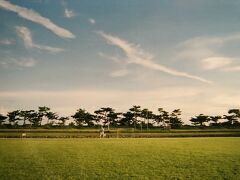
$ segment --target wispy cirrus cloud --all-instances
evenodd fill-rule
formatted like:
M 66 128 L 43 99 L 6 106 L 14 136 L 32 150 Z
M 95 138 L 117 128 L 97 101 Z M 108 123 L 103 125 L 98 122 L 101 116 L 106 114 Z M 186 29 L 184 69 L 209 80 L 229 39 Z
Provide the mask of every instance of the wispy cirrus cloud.
M 234 65 L 230 67 L 226 67 L 223 69 L 222 70 L 226 72 L 235 72 L 240 71 L 240 65 L 238 64 L 239 65 Z
M 49 51 L 49 52 L 54 53 L 62 52 L 64 50 L 60 48 L 50 47 L 51 46 L 40 45 L 33 42 L 32 37 L 31 31 L 27 28 L 22 26 L 16 26 L 16 29 L 17 33 L 19 36 L 23 41 L 26 48 L 37 48 L 37 49 Z
M 216 37 L 198 37 L 192 38 L 186 41 L 181 43 L 178 45 L 179 51 L 176 56 L 177 59 L 183 60 L 193 60 L 197 62 L 203 70 L 219 70 L 227 72 L 231 72 L 238 71 L 240 70 L 240 66 L 238 62 L 235 60 L 240 58 L 236 57 L 229 57 L 220 51 L 221 48 L 224 47 L 228 46 L 228 43 L 230 43 L 234 41 L 239 41 L 240 39 L 240 33 L 234 33 L 234 34 Z
M 195 37 L 182 42 L 177 46 L 178 52 L 176 56 L 177 59 L 192 60 L 201 60 L 210 57 L 218 57 L 220 56 L 218 52 L 217 54 L 217 49 L 223 45 L 224 40 L 220 38 L 216 38 L 199 37 Z
M 16 13 L 21 17 L 30 21 L 34 22 L 43 26 L 51 31 L 60 37 L 65 38 L 75 38 L 75 35 L 68 30 L 65 29 L 55 24 L 49 19 L 42 16 L 38 13 L 33 10 L 13 4 L 9 2 L 4 0 L 0 0 L 0 7 L 9 11 L 15 12 Z
M 113 45 L 121 49 L 122 49 L 126 56 L 129 64 L 136 64 L 141 66 L 147 68 L 154 70 L 160 71 L 175 76 L 188 78 L 200 81 L 206 83 L 211 83 L 211 82 L 201 77 L 189 74 L 190 73 L 183 72 L 158 64 L 153 61 L 153 55 L 150 54 L 145 52 L 140 48 L 134 44 L 130 44 L 130 43 L 118 37 L 107 34 L 103 32 L 97 32 L 98 34 L 106 40 L 108 44 Z
M 127 64 L 128 62 L 128 60 L 126 59 L 121 58 L 121 61 L 119 57 L 107 55 L 102 52 L 99 52 L 98 54 L 99 56 L 104 58 L 107 59 L 108 59 L 116 63 L 123 64 Z
M 0 44 L 3 45 L 10 45 L 15 44 L 15 40 L 11 39 L 2 39 L 4 40 L 0 40 Z
M 201 61 L 201 65 L 204 70 L 219 70 L 225 72 L 233 72 L 240 71 L 240 64 L 236 62 L 238 61 L 236 59 L 227 57 L 208 57 L 210 58 L 206 58 L 202 60 Z
M 10 67 L 19 68 L 28 68 L 33 67 L 35 66 L 37 61 L 35 59 L 31 58 L 7 58 L 3 60 L 0 60 L 0 66 L 6 68 L 12 68 Z
M 78 15 L 72 10 L 65 8 L 64 13 L 64 17 L 68 18 L 72 18 Z
M 96 23 L 96 20 L 92 18 L 90 18 L 88 19 L 89 23 L 93 24 L 92 25 Z
M 178 54 L 177 54 L 179 58 L 195 60 L 200 60 L 204 58 L 213 57 L 218 57 L 222 55 L 219 52 L 219 48 L 220 48 L 227 45 L 229 43 L 235 41 L 239 41 L 240 39 L 240 34 L 239 32 L 224 36 L 206 37 L 196 37 L 192 38 L 180 43 L 178 46 L 179 50 Z
M 221 57 L 208 57 L 210 58 L 206 58 L 201 61 L 203 69 L 210 70 L 218 69 L 231 65 L 233 60 L 231 58 Z
M 127 75 L 128 73 L 129 75 L 129 71 L 126 69 L 119 69 L 121 70 L 117 70 L 110 73 L 110 76 L 115 77 L 122 77 Z
M 117 70 L 113 70 L 112 73 L 111 71 L 109 75 L 112 77 L 121 77 L 125 76 L 129 74 L 129 70 L 126 67 L 126 66 L 128 63 L 126 59 L 121 59 L 121 61 L 118 57 L 112 56 L 107 55 L 101 52 L 99 52 L 98 55 L 103 58 L 106 59 L 113 61 L 113 62 L 118 64 L 118 69 L 119 67 L 121 68 Z

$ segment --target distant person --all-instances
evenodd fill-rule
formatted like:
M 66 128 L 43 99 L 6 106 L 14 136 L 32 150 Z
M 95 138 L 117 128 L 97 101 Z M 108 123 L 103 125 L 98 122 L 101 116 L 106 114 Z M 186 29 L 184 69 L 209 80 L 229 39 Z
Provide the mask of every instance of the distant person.
M 26 133 L 22 133 L 21 136 L 22 138 L 26 138 L 27 134 Z
M 100 130 L 100 138 L 104 138 L 106 135 L 104 131 L 103 125 Z

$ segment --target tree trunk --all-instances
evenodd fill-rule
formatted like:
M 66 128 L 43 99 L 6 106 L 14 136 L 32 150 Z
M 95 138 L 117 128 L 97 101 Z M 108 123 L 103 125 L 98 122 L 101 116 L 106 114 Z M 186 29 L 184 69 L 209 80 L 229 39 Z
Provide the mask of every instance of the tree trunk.
M 26 120 L 24 117 L 23 122 L 23 126 L 25 126 Z
M 149 119 L 147 117 L 147 130 L 149 130 L 148 123 L 149 125 Z
M 136 116 L 134 119 L 134 129 L 136 129 Z

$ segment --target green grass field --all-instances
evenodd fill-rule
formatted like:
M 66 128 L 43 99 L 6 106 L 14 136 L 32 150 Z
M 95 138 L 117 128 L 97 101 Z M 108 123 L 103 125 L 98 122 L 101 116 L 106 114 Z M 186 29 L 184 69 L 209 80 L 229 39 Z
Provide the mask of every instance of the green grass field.
M 240 137 L 240 129 L 182 129 L 174 130 L 176 129 L 166 130 L 156 129 L 146 130 L 142 130 L 136 129 L 138 130 L 123 128 L 117 129 L 112 129 L 106 132 L 107 137 L 111 138 L 115 138 L 119 137 L 126 138 L 132 137 L 133 138 L 147 138 L 176 137 Z M 0 138 L 19 138 L 23 135 L 21 134 L 26 132 L 27 138 L 99 138 L 99 129 L 86 129 L 81 129 L 0 129 Z
M 87 139 L 83 138 L 81 139 L 0 139 L 0 179 L 59 179 L 155 179 L 210 179 L 240 179 L 240 138 L 169 138 L 123 139 Z

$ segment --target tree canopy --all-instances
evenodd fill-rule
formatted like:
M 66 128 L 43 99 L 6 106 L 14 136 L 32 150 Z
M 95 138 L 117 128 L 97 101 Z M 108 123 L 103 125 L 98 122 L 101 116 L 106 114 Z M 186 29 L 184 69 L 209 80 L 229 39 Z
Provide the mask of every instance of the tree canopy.
M 181 116 L 182 112 L 179 108 L 169 112 L 162 108 L 157 108 L 157 114 L 147 108 L 140 108 L 142 106 L 134 105 L 125 112 L 118 112 L 114 109 L 110 107 L 102 107 L 94 111 L 94 113 L 91 113 L 84 109 L 80 107 L 72 116 L 59 116 L 58 113 L 54 112 L 50 108 L 46 106 L 42 106 L 38 107 L 38 110 L 16 110 L 8 112 L 6 116 L 0 114 L 0 126 L 3 128 L 12 128 L 25 127 L 34 128 L 43 127 L 52 128 L 57 127 L 61 128 L 70 127 L 74 127 L 78 128 L 100 126 L 106 127 L 109 131 L 111 127 L 127 127 L 137 129 L 141 129 L 158 128 L 169 129 L 171 128 L 176 129 L 181 128 L 185 126 L 183 122 Z M 191 118 L 190 121 L 193 126 L 200 127 L 202 128 L 207 126 L 218 127 L 225 127 L 229 128 L 240 127 L 240 109 L 229 109 L 228 114 L 220 115 L 208 115 L 200 114 Z

